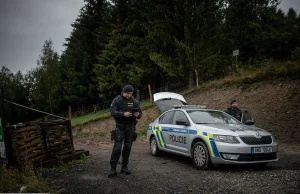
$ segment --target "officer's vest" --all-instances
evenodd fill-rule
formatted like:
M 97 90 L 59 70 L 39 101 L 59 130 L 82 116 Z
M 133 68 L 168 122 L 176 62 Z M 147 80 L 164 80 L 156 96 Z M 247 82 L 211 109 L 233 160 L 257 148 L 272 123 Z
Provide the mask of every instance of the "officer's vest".
M 136 108 L 137 106 L 137 102 L 132 96 L 130 99 L 126 99 L 120 95 L 119 94 L 117 102 L 118 104 L 118 111 L 127 112 L 131 112 L 132 108 Z M 135 124 L 136 122 L 136 121 L 135 117 L 123 117 L 119 118 L 116 118 L 117 121 L 124 124 Z

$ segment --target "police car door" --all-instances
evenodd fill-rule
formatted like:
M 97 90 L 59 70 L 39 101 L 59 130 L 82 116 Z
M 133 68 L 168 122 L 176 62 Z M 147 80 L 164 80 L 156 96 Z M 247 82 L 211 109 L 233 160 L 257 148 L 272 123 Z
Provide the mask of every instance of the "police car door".
M 171 128 L 169 128 L 169 139 L 168 137 L 169 145 L 169 149 L 176 151 L 185 152 L 183 153 L 188 153 L 188 149 L 189 141 L 188 135 L 189 121 L 187 117 L 183 111 L 178 110 L 176 111 L 175 112 L 173 122 L 173 127 Z
M 169 145 L 168 136 L 169 128 L 172 127 L 173 127 L 173 121 L 174 111 L 169 111 L 165 113 L 159 118 L 159 126 L 156 126 L 155 135 L 157 138 L 158 143 L 160 146 L 160 147 L 168 149 L 168 143 Z

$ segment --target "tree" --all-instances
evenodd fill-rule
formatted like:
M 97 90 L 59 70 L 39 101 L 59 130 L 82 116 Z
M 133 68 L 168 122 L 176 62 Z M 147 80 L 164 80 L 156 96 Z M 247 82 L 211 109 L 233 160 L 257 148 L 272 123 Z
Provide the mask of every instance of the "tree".
M 86 3 L 80 11 L 79 15 L 75 22 L 72 24 L 73 30 L 69 38 L 67 38 L 65 43 L 66 49 L 62 55 L 61 64 L 63 68 L 63 81 L 64 107 L 70 105 L 77 105 L 77 107 L 89 104 L 94 104 L 98 102 L 98 96 L 95 81 L 95 75 L 93 71 L 94 64 L 97 63 L 97 56 L 107 42 L 107 36 L 110 29 L 109 23 L 111 15 L 110 4 L 105 0 L 85 0 Z
M 42 52 L 37 62 L 38 66 L 36 69 L 36 75 L 32 93 L 33 97 L 33 106 L 40 109 L 45 111 L 49 111 L 52 113 L 56 112 L 59 110 L 61 99 L 61 74 L 58 54 L 54 51 L 53 44 L 52 40 L 46 40 L 42 50 Z
M 143 15 L 144 5 L 141 5 L 139 1 L 133 0 L 127 1 L 121 0 L 113 1 L 112 22 L 112 31 L 109 35 L 108 41 L 98 58 L 99 63 L 95 65 L 94 71 L 97 77 L 96 77 L 99 93 L 99 97 L 103 100 L 113 97 L 118 90 L 119 92 L 125 83 L 134 85 L 136 89 L 143 87 L 150 80 L 152 70 L 148 61 L 145 39 L 146 35 L 143 24 L 144 22 Z

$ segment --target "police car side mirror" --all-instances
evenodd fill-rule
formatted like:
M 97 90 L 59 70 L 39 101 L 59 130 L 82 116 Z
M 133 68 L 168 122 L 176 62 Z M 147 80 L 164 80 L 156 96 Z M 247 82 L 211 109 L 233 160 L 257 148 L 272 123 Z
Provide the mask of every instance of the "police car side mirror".
M 183 120 L 176 120 L 176 125 L 190 126 L 189 125 L 189 123 L 187 121 Z
M 254 125 L 256 123 L 252 120 L 247 120 L 243 123 L 246 125 Z

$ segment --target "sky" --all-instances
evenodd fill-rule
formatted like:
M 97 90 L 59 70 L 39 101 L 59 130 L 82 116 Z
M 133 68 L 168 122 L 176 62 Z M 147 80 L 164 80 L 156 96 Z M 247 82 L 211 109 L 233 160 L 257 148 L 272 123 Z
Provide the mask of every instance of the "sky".
M 66 38 L 70 36 L 72 29 L 71 25 L 78 16 L 80 8 L 84 7 L 84 0 L 0 0 L 0 67 L 5 66 L 15 73 L 19 70 L 23 73 L 37 66 L 37 60 L 41 52 L 42 47 L 45 41 L 51 39 L 53 42 L 54 49 L 60 54 L 66 48 L 62 46 Z M 278 7 L 286 11 L 292 6 L 299 14 L 300 12 L 300 0 L 283 0 Z

